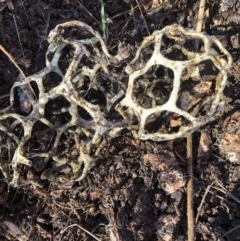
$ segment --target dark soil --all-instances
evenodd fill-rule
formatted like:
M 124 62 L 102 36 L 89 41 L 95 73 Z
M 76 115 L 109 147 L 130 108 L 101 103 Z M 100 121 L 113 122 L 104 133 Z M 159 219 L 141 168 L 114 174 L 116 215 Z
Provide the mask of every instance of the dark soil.
M 163 240 L 187 240 L 186 189 L 184 185 L 188 176 L 186 160 L 186 138 L 166 142 L 138 141 L 128 132 L 122 132 L 120 136 L 112 140 L 101 153 L 96 164 L 84 180 L 74 183 L 58 183 L 57 176 L 70 173 L 72 169 L 66 165 L 58 171 L 48 159 L 34 160 L 33 166 L 22 166 L 22 179 L 41 182 L 42 188 L 30 184 L 14 188 L 9 186 L 2 173 L 0 176 L 0 240 L 96 240 L 85 231 L 86 229 L 100 240 L 146 241 Z M 224 92 L 227 103 L 223 117 L 207 125 L 193 134 L 194 166 L 194 205 L 195 217 L 199 214 L 196 226 L 196 240 L 224 240 L 233 241 L 240 240 L 240 165 L 240 152 L 238 147 L 240 140 L 238 118 L 240 90 L 239 57 L 240 1 L 230 0 L 225 8 L 222 1 L 209 0 L 206 4 L 203 31 L 210 35 L 215 35 L 233 57 L 233 64 L 228 79 L 228 84 Z M 45 55 L 48 45 L 47 38 L 50 31 L 58 24 L 73 20 L 83 21 L 101 33 L 101 3 L 97 0 L 24 0 L 1 0 L 0 5 L 0 43 L 13 57 L 27 76 L 35 73 L 45 67 Z M 143 39 L 155 30 L 159 30 L 168 25 L 178 23 L 187 28 L 195 28 L 198 11 L 199 1 L 189 0 L 171 1 L 139 1 L 144 19 L 135 0 L 103 0 L 107 19 L 107 45 L 110 52 L 116 52 L 118 41 L 124 41 L 134 49 L 138 47 Z M 0 52 L 0 109 L 8 105 L 3 100 L 18 77 L 19 73 L 7 56 Z M 75 151 L 72 146 L 73 140 L 71 136 L 64 135 L 58 150 L 66 155 Z M 0 156 L 0 168 L 8 167 L 8 154 L 1 147 Z M 33 133 L 31 146 L 37 148 L 47 141 Z M 229 158 L 230 153 L 236 153 L 236 158 Z M 0 144 L 4 141 L 4 137 L 0 135 Z M 9 231 L 10 226 L 16 231 Z M 177 180 L 176 175 L 182 177 Z

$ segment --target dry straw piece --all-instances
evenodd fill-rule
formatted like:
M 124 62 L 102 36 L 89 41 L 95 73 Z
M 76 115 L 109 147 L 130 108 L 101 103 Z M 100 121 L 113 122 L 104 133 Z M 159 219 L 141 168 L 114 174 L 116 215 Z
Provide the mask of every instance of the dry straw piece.
M 16 82 L 11 88 L 9 105 L 0 111 L 0 131 L 10 138 L 13 143 L 11 162 L 13 173 L 10 178 L 11 184 L 17 186 L 20 178 L 19 164 L 31 165 L 34 158 L 46 158 L 58 162 L 71 164 L 74 173 L 70 179 L 62 179 L 62 181 L 78 181 L 84 178 L 89 170 L 94 164 L 96 158 L 103 147 L 124 128 L 130 130 L 135 137 L 144 140 L 165 141 L 185 136 L 218 117 L 223 113 L 224 108 L 223 91 L 227 81 L 227 72 L 232 62 L 231 56 L 215 37 L 191 30 L 186 30 L 178 25 L 168 26 L 145 38 L 137 51 L 133 60 L 128 62 L 129 54 L 124 54 L 123 58 L 119 58 L 119 54 L 114 57 L 109 53 L 105 44 L 99 33 L 83 22 L 77 21 L 71 21 L 56 26 L 50 33 L 48 38 L 49 46 L 46 55 L 46 67 L 38 73 Z M 57 150 L 63 133 L 73 133 L 76 138 L 76 144 L 79 150 L 79 156 L 72 159 L 59 157 Z M 52 131 L 52 141 L 49 148 L 37 151 L 29 144 L 39 124 Z M 198 38 L 200 42 L 201 52 L 194 51 L 194 42 Z M 53 119 L 63 115 L 68 115 L 61 124 L 57 124 Z M 16 134 L 16 126 L 22 126 L 22 134 Z M 119 67 L 127 63 L 125 71 L 119 72 Z M 62 106 L 56 103 L 60 98 L 66 104 Z M 34 87 L 35 95 L 29 87 L 28 82 Z M 15 107 L 16 102 L 20 102 L 20 111 Z M 51 104 L 53 101 L 58 108 L 54 110 Z M 49 119 L 49 113 L 55 118 Z M 47 80 L 51 79 L 51 87 Z M 69 36 L 75 33 L 75 37 Z M 60 82 L 55 80 L 60 78 Z

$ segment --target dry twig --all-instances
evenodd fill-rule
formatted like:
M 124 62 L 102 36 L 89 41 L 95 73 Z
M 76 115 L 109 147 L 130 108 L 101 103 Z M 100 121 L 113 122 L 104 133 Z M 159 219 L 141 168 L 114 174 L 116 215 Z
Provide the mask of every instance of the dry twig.
M 233 195 L 223 186 L 218 182 L 217 181 L 213 181 L 206 189 L 200 204 L 197 210 L 198 210 L 198 212 L 196 216 L 195 223 L 196 225 L 198 221 L 198 220 L 202 207 L 207 195 L 209 192 L 211 188 L 221 192 L 225 194 L 226 195 L 231 198 L 239 204 L 240 202 L 240 200 L 238 199 Z M 222 238 L 226 236 L 230 233 L 234 231 L 239 228 L 240 228 L 240 225 L 237 226 L 230 230 L 222 236 Z M 221 188 L 219 188 L 214 185 L 217 185 Z
M 187 164 L 188 174 L 187 191 L 187 211 L 188 229 L 188 241 L 192 241 L 195 240 L 194 224 L 194 220 L 193 201 L 193 160 L 192 141 L 192 135 L 191 133 L 188 137 L 187 135 Z
M 76 1 L 80 6 L 81 7 L 91 16 L 94 20 L 95 21 L 99 24 L 101 23 L 95 18 L 91 12 L 89 12 L 89 10 L 82 4 L 77 0 Z
M 20 37 L 20 34 L 19 33 L 17 24 L 16 19 L 14 14 L 12 14 L 12 15 L 14 22 L 17 34 L 19 42 L 23 57 L 25 57 L 23 49 L 22 44 Z
M 136 0 L 138 6 L 142 17 L 147 30 L 149 37 L 151 35 L 149 30 L 144 16 L 142 12 L 141 8 L 139 4 L 139 2 L 140 1 Z
M 190 134 L 187 138 L 187 153 L 188 167 L 188 171 L 189 179 L 187 185 L 187 207 L 188 227 L 188 241 L 192 241 L 195 240 L 195 229 L 194 227 L 196 223 L 194 221 L 194 212 L 193 207 L 194 209 L 193 194 L 193 177 L 192 179 L 193 173 L 193 166 L 192 147 L 192 134 Z M 205 4 L 205 0 L 201 0 L 200 2 L 199 9 L 198 18 L 197 22 L 196 29 L 197 32 L 201 32 L 202 28 L 204 14 Z M 199 40 L 197 39 L 195 43 L 195 48 L 198 49 L 199 45 Z
M 6 49 L 0 44 L 0 49 L 9 59 L 19 71 L 25 80 L 26 82 L 29 86 L 35 98 L 37 99 L 36 95 L 33 89 L 24 73 L 13 58 L 10 54 L 11 53 L 8 53 Z
M 237 226 L 230 230 L 222 236 L 222 238 L 226 236 L 230 233 L 234 231 L 239 228 L 240 228 L 240 225 Z
M 201 32 L 202 30 L 203 20 L 204 16 L 205 4 L 205 0 L 200 0 L 199 9 L 198 16 L 197 20 L 196 29 L 197 32 Z M 195 48 L 198 49 L 199 45 L 199 40 L 197 39 L 195 43 Z
M 200 204 L 197 210 L 198 210 L 198 212 L 196 216 L 195 223 L 196 224 L 197 224 L 199 215 L 200 215 L 200 212 L 202 208 L 204 202 L 209 191 L 213 185 L 214 185 L 215 181 L 211 183 L 207 188 L 208 189 L 206 189 Z
M 61 236 L 59 240 L 60 241 L 62 240 L 62 234 L 69 228 L 76 226 L 88 234 L 96 240 L 98 241 L 102 241 L 101 240 L 97 238 L 97 237 L 87 230 L 80 226 L 76 224 L 73 224 L 66 227 L 66 228 L 61 231 Z
M 222 185 L 218 182 L 215 183 L 221 188 L 213 187 L 213 189 L 220 191 L 225 194 L 225 195 L 229 197 L 235 201 L 239 204 L 240 204 L 240 200 L 238 199 L 232 194 Z

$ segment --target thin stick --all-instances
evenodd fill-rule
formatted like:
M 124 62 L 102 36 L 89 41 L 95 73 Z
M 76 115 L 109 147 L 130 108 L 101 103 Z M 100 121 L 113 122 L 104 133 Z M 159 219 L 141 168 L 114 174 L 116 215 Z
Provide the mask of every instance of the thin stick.
M 19 33 L 17 24 L 16 19 L 14 13 L 12 13 L 12 15 L 14 22 L 18 38 L 20 45 L 20 46 L 22 53 L 23 57 L 25 57 L 23 49 L 22 44 L 20 37 L 20 34 Z M 14 7 L 12 1 L 10 1 L 8 0 L 7 3 L 8 7 L 12 12 L 14 11 Z
M 222 238 L 225 237 L 225 236 L 239 228 L 240 228 L 240 225 L 239 225 L 234 228 L 230 230 L 222 236 Z
M 14 22 L 17 34 L 18 38 L 18 39 L 22 53 L 22 54 L 25 59 L 24 51 L 23 50 L 22 43 L 20 37 L 19 31 L 18 30 L 17 23 L 15 17 L 15 16 L 13 13 L 12 15 Z
M 85 6 L 83 5 L 77 0 L 76 1 L 88 14 L 99 24 L 100 24 L 98 20 L 89 12 L 87 8 L 83 7 Z
M 190 134 L 187 138 L 187 154 L 188 168 L 188 172 L 189 176 L 187 186 L 187 209 L 188 229 L 188 241 L 194 241 L 195 239 L 195 227 L 193 227 L 197 224 L 194 222 L 194 215 L 193 188 L 193 161 L 192 142 L 192 134 Z M 203 18 L 205 6 L 205 0 L 200 0 L 199 10 L 197 23 L 196 27 L 196 31 L 201 32 L 202 28 Z M 199 40 L 196 40 L 195 45 L 196 50 L 198 49 L 199 45 Z
M 135 10 L 133 9 L 138 8 L 138 6 L 132 7 L 132 6 L 131 4 L 131 10 L 124 11 L 125 12 L 119 13 L 116 15 L 110 18 L 113 19 L 120 16 L 130 12 L 131 11 L 132 11 L 132 9 Z
M 192 134 L 191 134 L 187 136 L 187 165 L 188 173 L 187 192 L 187 211 L 188 229 L 188 241 L 194 241 L 195 239 L 194 217 L 193 202 L 193 160 L 192 141 Z
M 203 20 L 204 16 L 205 4 L 205 0 L 200 0 L 199 9 L 197 22 L 196 26 L 196 30 L 197 32 L 201 32 L 202 30 Z M 198 49 L 199 45 L 199 40 L 197 39 L 195 43 L 195 45 L 196 51 Z
M 230 193 L 228 192 L 226 188 L 221 185 L 221 184 L 216 181 L 212 182 L 207 188 L 208 189 L 206 189 L 200 204 L 198 208 L 198 211 L 195 221 L 196 224 L 198 222 L 198 218 L 200 214 L 200 212 L 202 208 L 202 206 L 205 200 L 207 195 L 211 188 L 216 189 L 214 190 L 218 190 L 222 192 L 233 199 L 237 202 L 240 203 L 240 201 L 236 198 Z M 223 235 L 222 238 L 225 237 L 225 236 L 239 228 L 240 228 L 240 225 L 232 229 Z M 216 188 L 218 187 L 212 186 L 215 184 L 219 185 L 222 189 Z
M 202 206 L 205 200 L 208 193 L 211 188 L 215 183 L 215 181 L 213 182 L 209 185 L 208 185 L 207 189 L 206 189 L 200 204 L 197 210 L 198 210 L 198 212 L 196 216 L 195 223 L 196 224 L 197 224 L 199 215 L 200 215 L 200 212 L 202 208 Z
M 138 0 L 136 0 L 138 6 L 142 17 L 147 30 L 149 36 L 150 36 L 150 32 L 146 23 L 146 21 L 143 14 L 140 6 Z
M 70 225 L 61 231 L 61 236 L 59 240 L 60 241 L 62 240 L 62 235 L 68 228 L 76 226 L 88 234 L 96 240 L 98 241 L 102 241 L 99 239 L 94 235 L 87 230 L 80 226 L 76 224 L 71 224 L 73 225 Z
M 218 182 L 216 182 L 217 185 L 221 187 L 221 189 L 217 188 L 218 187 L 214 187 L 212 188 L 220 191 L 226 195 L 231 198 L 239 204 L 240 204 L 240 200 L 238 199 L 232 194 L 223 186 Z
M 18 65 L 13 58 L 1 44 L 0 45 L 0 50 L 2 50 L 2 51 L 9 59 L 19 71 L 29 86 L 31 90 L 34 95 L 35 98 L 37 99 L 36 95 L 33 89 L 24 73 Z
M 10 94 L 7 94 L 0 96 L 0 99 L 6 98 L 10 96 Z

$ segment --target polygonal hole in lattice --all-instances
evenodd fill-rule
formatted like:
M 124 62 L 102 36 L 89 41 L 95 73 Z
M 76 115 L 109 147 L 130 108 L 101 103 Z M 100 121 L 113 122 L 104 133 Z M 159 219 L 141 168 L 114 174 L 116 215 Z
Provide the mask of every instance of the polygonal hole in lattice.
M 132 64 L 131 62 L 130 66 L 135 70 L 138 70 L 144 67 L 147 62 L 149 61 L 152 56 L 154 50 L 155 44 L 154 42 L 150 42 L 146 44 L 148 45 L 141 49 L 141 51 L 139 57 L 136 62 Z
M 11 128 L 12 124 L 16 122 L 18 120 L 16 118 L 10 117 L 6 117 L 6 118 L 0 121 L 0 123 L 4 126 L 8 128 Z
M 186 35 L 188 36 L 185 36 L 185 40 L 182 45 L 187 51 L 195 53 L 203 53 L 205 52 L 204 47 L 204 43 L 202 39 L 198 38 L 197 38 L 190 36 Z M 198 42 L 198 48 L 196 48 L 196 42 Z
M 77 107 L 78 112 L 78 116 L 79 116 L 83 119 L 89 121 L 93 120 L 92 116 L 88 113 L 89 112 L 82 107 L 80 106 Z
M 90 59 L 95 59 L 95 60 L 98 64 L 99 62 L 98 60 L 96 61 L 95 56 L 99 57 L 100 58 L 104 57 L 105 56 L 102 52 L 102 47 L 100 41 L 98 41 L 95 37 L 94 39 L 95 43 L 94 44 L 90 42 L 88 44 L 84 43 L 82 43 L 86 48 L 87 49 L 89 54 L 90 54 Z M 110 50 L 109 48 L 108 50 Z M 81 43 L 81 40 L 80 41 Z
M 105 118 L 110 121 L 117 122 L 122 121 L 123 119 L 122 115 L 116 110 L 115 111 L 115 106 L 113 105 L 111 109 L 106 113 L 105 114 Z
M 165 104 L 168 100 L 171 93 L 173 84 L 174 74 L 172 70 L 161 65 L 155 65 L 148 69 L 146 73 L 138 77 L 134 82 L 133 96 L 143 108 L 151 108 L 157 105 L 161 105 Z
M 120 88 L 119 84 L 119 80 L 117 79 L 110 79 L 108 74 L 107 74 L 100 70 L 97 74 L 97 78 L 96 83 L 97 81 L 98 85 L 102 87 L 108 95 L 114 96 L 119 93 Z M 121 78 L 121 82 L 122 84 L 122 80 Z M 110 74 L 111 76 L 111 71 Z
M 75 77 L 72 81 L 73 86 L 74 90 L 76 90 L 79 96 L 83 96 L 87 93 L 86 92 L 84 89 L 88 88 L 88 87 L 90 84 L 90 79 L 88 75 L 78 74 L 80 75 L 76 75 Z
M 17 144 L 11 136 L 10 136 L 5 132 L 0 130 L 0 157 L 7 161 L 12 160 L 12 158 L 17 147 Z
M 36 82 L 33 81 L 29 84 L 31 84 L 31 89 L 28 84 L 26 84 L 22 87 L 23 86 L 18 86 L 14 88 L 14 101 L 13 108 L 15 109 L 15 113 L 20 114 L 18 115 L 26 116 L 30 114 L 32 110 L 32 105 L 31 100 L 30 100 L 28 95 L 24 89 L 25 88 L 27 88 L 27 90 L 29 93 L 34 99 L 39 96 L 39 91 Z M 34 90 L 34 95 L 33 93 Z M 32 90 L 33 88 L 33 92 Z
M 46 54 L 46 60 L 50 62 L 52 61 L 54 56 L 54 52 L 52 51 L 48 51 Z
M 58 65 L 61 70 L 63 74 L 66 74 L 66 72 L 71 62 L 74 55 L 74 49 L 72 45 L 69 44 L 65 46 L 61 52 L 61 57 L 59 58 Z
M 42 122 L 41 121 L 37 121 L 33 126 L 31 136 L 27 141 L 24 146 L 24 149 L 29 153 L 38 153 L 47 152 L 51 150 L 55 139 L 56 134 L 54 130 L 53 130 L 48 126 Z
M 202 114 L 206 113 L 206 110 L 211 108 L 212 100 L 206 101 L 204 104 L 204 100 L 208 96 L 213 96 L 217 93 L 216 84 L 216 78 L 219 73 L 219 71 L 214 65 L 211 60 L 201 62 L 196 65 L 192 65 L 185 69 L 183 73 L 184 81 L 182 81 L 180 88 L 178 101 L 177 102 L 177 106 L 182 109 L 190 113 L 190 112 L 194 111 L 195 108 L 199 108 L 203 106 L 205 110 Z
M 46 93 L 48 92 L 53 88 L 57 86 L 61 83 L 62 79 L 62 77 L 56 73 L 55 72 L 51 72 L 47 74 L 43 77 L 42 81 L 44 88 L 44 92 Z
M 75 39 L 73 40 L 82 44 L 86 47 L 89 52 L 93 57 L 97 55 L 97 54 L 94 48 L 102 49 L 100 43 L 95 41 L 97 39 L 93 40 L 89 40 L 94 37 L 87 29 L 76 27 L 78 28 L 72 27 L 68 27 L 70 28 L 65 28 L 63 34 L 66 38 L 71 39 Z M 86 63 L 83 59 L 83 63 L 86 64 Z M 93 66 L 88 65 L 87 66 L 91 67 Z M 82 40 L 84 41 L 81 41 Z
M 134 110 L 130 107 L 123 106 L 122 110 L 123 110 L 125 116 L 124 117 L 128 120 L 130 125 L 136 125 L 136 127 L 139 123 L 139 120 L 134 112 Z
M 205 60 L 207 61 L 203 61 L 198 64 L 199 68 L 199 70 L 200 76 L 203 81 L 211 81 L 215 80 L 220 71 L 219 70 L 214 64 L 212 61 L 213 60 Z
M 144 83 L 143 83 L 139 82 L 140 78 L 137 78 L 135 82 L 135 87 L 133 91 L 133 95 L 141 106 L 145 108 L 151 108 L 153 104 L 153 98 L 147 95 L 148 90 L 148 83 L 146 83 L 147 86 L 144 86 Z M 145 82 L 146 80 L 147 79 L 141 78 L 142 81 Z
M 36 82 L 37 81 L 32 80 L 34 81 L 32 81 L 28 83 L 28 87 L 30 88 L 29 84 L 30 86 L 31 84 L 31 89 L 30 90 L 33 95 L 34 95 L 34 99 L 37 100 L 39 100 L 39 93 L 40 93 L 38 85 Z
M 33 156 L 35 157 L 29 158 L 31 159 L 33 168 L 38 172 L 41 172 L 42 171 L 49 166 L 49 157 Z
M 60 158 L 77 159 L 79 155 L 79 150 L 76 145 L 75 140 L 75 138 L 78 138 L 76 133 L 76 136 L 74 136 L 74 134 L 68 131 L 69 129 L 62 134 L 57 148 L 57 154 L 58 158 Z M 88 139 L 83 135 L 80 136 L 83 138 L 82 141 Z
M 83 87 L 82 90 L 83 95 L 82 96 L 84 99 L 92 104 L 97 105 L 99 105 L 102 111 L 103 109 L 103 112 L 106 108 L 106 98 L 103 92 L 94 84 L 90 84 L 90 85 Z
M 173 39 L 168 38 L 167 36 L 163 36 L 162 39 L 163 39 L 162 44 L 160 50 L 161 54 L 165 57 L 171 60 L 179 60 L 183 61 L 188 60 L 188 56 L 181 50 L 181 44 L 180 44 Z
M 69 109 L 71 105 L 63 96 L 58 96 L 57 98 L 51 99 L 46 103 L 45 108 L 45 113 L 44 117 L 54 125 L 58 127 L 62 126 L 69 122 L 71 120 L 71 116 L 69 112 Z
M 80 96 L 84 97 L 83 96 L 87 95 L 87 90 L 91 87 L 92 83 L 90 80 L 89 76 L 87 75 L 79 74 L 81 75 L 79 75 L 74 78 L 72 82 L 73 82 L 73 86 L 75 90 L 76 90 L 79 95 Z
M 222 59 L 226 61 L 227 63 L 227 57 L 226 53 L 223 53 L 223 52 L 215 42 L 213 41 L 211 46 L 211 50 L 214 51 L 215 51 L 215 55 L 219 55 L 221 58 Z
M 24 135 L 24 131 L 23 124 L 17 119 L 10 117 L 7 118 L 1 121 L 1 124 L 7 128 L 8 132 L 13 134 L 20 140 Z M 9 137 L 12 141 L 13 139 L 14 138 L 9 136 Z
M 140 56 L 139 61 L 144 63 L 148 62 L 151 57 L 155 47 L 155 43 L 151 41 L 150 41 L 145 48 L 142 49 L 141 52 Z
M 95 57 L 96 53 L 92 54 L 94 55 L 87 56 L 86 53 L 81 59 L 79 70 L 80 70 L 82 66 L 86 66 L 90 69 L 93 69 L 96 64 L 97 60 L 96 62 Z M 89 50 L 89 47 L 88 48 Z
M 206 94 L 205 89 L 206 91 L 209 90 L 211 88 L 212 84 L 210 81 L 202 82 L 202 83 L 198 81 L 190 81 L 190 80 L 182 83 L 182 84 L 179 97 L 177 101 L 177 107 L 179 107 L 181 109 L 190 113 L 196 108 L 199 106 L 200 108 L 202 102 L 206 96 Z M 199 90 L 199 92 L 194 90 Z
M 15 121 L 17 122 L 13 123 L 12 128 L 12 133 L 16 135 L 18 138 L 19 139 L 23 138 L 21 137 L 24 136 L 24 131 L 23 124 L 21 122 Z
M 119 91 L 121 88 L 125 93 L 128 85 L 129 78 L 128 75 L 124 74 L 122 74 L 123 70 L 122 71 L 122 66 L 120 67 L 112 68 L 112 66 L 109 66 L 109 72 L 111 77 L 115 76 L 114 77 L 114 82 L 111 78 L 111 80 L 108 80 L 108 78 L 107 74 L 101 73 L 99 78 L 103 86 L 106 81 L 107 83 L 111 82 L 111 84 L 107 84 L 112 87 L 112 91 L 109 92 L 115 94 L 119 93 Z
M 161 133 L 166 134 L 177 133 L 181 127 L 182 126 L 188 126 L 190 123 L 191 122 L 184 117 L 177 114 L 173 112 L 168 111 L 164 111 L 159 114 L 158 115 L 154 114 L 148 117 L 146 121 L 145 130 L 149 133 Z
M 59 29 L 61 33 L 61 36 L 65 38 L 66 39 L 75 39 L 73 40 L 89 39 L 93 37 L 92 33 L 91 33 L 86 29 L 83 27 L 70 27 L 64 28 L 64 29 L 60 27 Z

